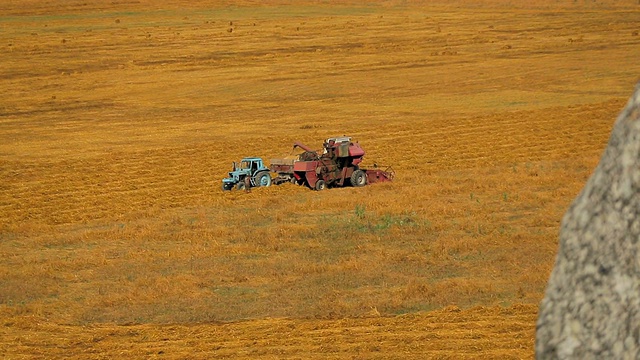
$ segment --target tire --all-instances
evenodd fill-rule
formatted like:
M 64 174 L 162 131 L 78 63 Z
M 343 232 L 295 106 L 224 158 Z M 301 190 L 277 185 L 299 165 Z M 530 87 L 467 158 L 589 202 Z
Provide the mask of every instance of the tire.
M 225 191 L 229 191 L 231 190 L 233 186 L 231 184 L 223 183 L 222 186 L 222 190 Z
M 322 180 L 318 180 L 317 182 L 316 180 L 315 189 L 317 191 L 321 191 L 325 189 L 326 187 L 326 185 L 324 181 Z
M 272 181 L 269 172 L 264 171 L 266 172 L 261 172 L 256 175 L 255 177 L 255 181 L 256 187 L 268 187 L 271 185 Z
M 352 186 L 357 187 L 361 187 L 367 184 L 367 177 L 365 172 L 361 170 L 355 170 L 352 174 L 350 179 Z

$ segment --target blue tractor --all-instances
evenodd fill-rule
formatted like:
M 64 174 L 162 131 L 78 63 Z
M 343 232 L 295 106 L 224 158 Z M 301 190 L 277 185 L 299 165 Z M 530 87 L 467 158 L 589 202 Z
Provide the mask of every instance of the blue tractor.
M 233 164 L 233 170 L 228 173 L 229 177 L 222 179 L 222 188 L 224 191 L 228 191 L 234 188 L 241 190 L 253 187 L 266 187 L 270 186 L 272 182 L 271 180 L 270 169 L 265 166 L 263 160 L 257 157 L 248 157 L 241 160 L 239 164 L 235 162 Z

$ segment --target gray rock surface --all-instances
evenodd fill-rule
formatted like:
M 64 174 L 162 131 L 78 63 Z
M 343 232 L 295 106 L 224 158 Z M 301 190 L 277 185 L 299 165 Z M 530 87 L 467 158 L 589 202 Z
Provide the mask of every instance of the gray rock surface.
M 559 250 L 544 298 L 541 304 L 536 333 L 536 359 L 640 359 L 640 136 L 640 83 L 630 100 L 615 122 L 608 144 L 597 167 L 582 191 L 574 201 L 563 218 L 560 231 Z

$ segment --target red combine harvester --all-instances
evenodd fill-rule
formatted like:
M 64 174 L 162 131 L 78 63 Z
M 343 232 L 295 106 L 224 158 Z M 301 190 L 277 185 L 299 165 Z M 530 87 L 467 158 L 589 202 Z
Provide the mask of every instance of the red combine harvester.
M 365 153 L 358 143 L 352 142 L 350 137 L 328 138 L 324 143 L 322 152 L 314 150 L 303 144 L 296 142 L 293 149 L 299 148 L 305 151 L 295 158 L 271 159 L 270 170 L 278 175 L 272 182 L 276 184 L 291 182 L 317 190 L 322 190 L 327 187 L 340 187 L 350 185 L 356 187 L 378 182 L 392 181 L 396 173 L 389 167 L 383 170 L 374 165 L 374 169 L 363 169 L 359 167 Z

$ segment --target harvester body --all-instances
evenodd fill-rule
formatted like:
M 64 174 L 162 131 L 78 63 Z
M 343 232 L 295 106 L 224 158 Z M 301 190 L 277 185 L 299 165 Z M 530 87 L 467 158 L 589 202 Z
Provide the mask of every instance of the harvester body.
M 379 169 L 373 170 L 367 170 L 359 168 L 365 152 L 358 143 L 352 142 L 350 137 L 338 137 L 325 140 L 322 151 L 313 150 L 309 147 L 297 142 L 294 145 L 294 149 L 298 147 L 305 151 L 295 159 L 271 159 L 271 170 L 278 175 L 273 182 L 277 184 L 289 181 L 307 186 L 312 189 L 321 190 L 327 187 L 340 187 L 350 185 L 357 187 L 376 182 L 391 181 L 394 175 L 392 170 L 384 171 Z

